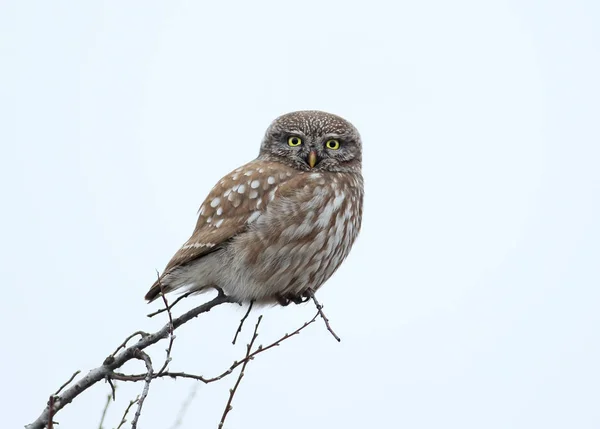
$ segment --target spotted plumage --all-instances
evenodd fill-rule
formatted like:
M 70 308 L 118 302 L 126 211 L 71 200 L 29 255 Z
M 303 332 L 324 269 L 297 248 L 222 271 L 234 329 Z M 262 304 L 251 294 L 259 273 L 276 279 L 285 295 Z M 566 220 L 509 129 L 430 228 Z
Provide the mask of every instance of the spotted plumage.
M 335 271 L 346 257 L 360 230 L 362 213 L 363 183 L 361 172 L 362 146 L 359 133 L 350 123 L 335 115 L 317 111 L 302 111 L 286 114 L 276 119 L 267 130 L 257 159 L 229 173 L 216 184 L 200 207 L 195 230 L 190 238 L 173 257 L 160 277 L 145 296 L 147 300 L 154 300 L 162 289 L 167 292 L 181 288 L 185 291 L 202 291 L 215 285 L 239 302 L 276 303 L 298 302 L 308 289 L 317 290 Z

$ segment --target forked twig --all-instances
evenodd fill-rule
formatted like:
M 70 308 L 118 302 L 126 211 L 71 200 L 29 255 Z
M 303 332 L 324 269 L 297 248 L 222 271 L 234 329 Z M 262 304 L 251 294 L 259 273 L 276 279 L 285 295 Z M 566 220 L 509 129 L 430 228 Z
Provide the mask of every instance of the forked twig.
M 70 384 L 81 371 L 77 370 L 78 371 L 74 372 L 68 380 L 60 386 L 54 394 L 50 395 L 47 406 L 48 412 L 48 420 L 46 424 L 48 429 L 53 429 L 54 425 L 53 418 L 56 410 L 55 407 L 55 402 L 58 396 L 63 389 Z
M 230 391 L 229 397 L 222 416 L 218 428 L 222 429 L 225 421 L 228 414 L 232 409 L 232 401 L 235 394 L 239 386 L 244 375 L 245 369 L 248 363 L 251 359 L 251 350 L 253 345 L 255 341 L 258 336 L 258 328 L 262 319 L 262 315 L 260 315 L 257 320 L 252 337 L 249 344 L 247 346 L 246 356 L 244 362 L 237 378 L 236 382 L 233 387 Z
M 319 303 L 313 290 L 309 288 L 307 291 L 308 294 L 312 299 L 316 306 L 316 307 L 328 330 L 337 341 L 340 342 L 341 338 L 334 332 L 330 325 L 329 320 L 326 316 L 322 309 L 323 309 L 323 306 Z
M 170 332 L 173 330 L 217 306 L 226 303 L 232 303 L 233 299 L 220 292 L 215 298 L 196 307 L 186 312 L 173 320 L 173 324 L 167 324 L 157 331 L 141 338 L 133 345 L 129 346 L 122 350 L 114 356 L 110 356 L 106 358 L 102 365 L 89 371 L 86 375 L 79 380 L 72 386 L 64 388 L 60 395 L 53 396 L 53 401 L 50 401 L 35 420 L 26 426 L 27 429 L 42 429 L 48 426 L 51 421 L 53 416 L 64 407 L 85 391 L 98 382 L 104 379 L 108 376 L 112 378 L 113 371 L 134 358 L 135 350 L 142 350 L 168 337 Z
M 147 397 L 151 381 L 157 378 L 169 377 L 174 378 L 186 378 L 208 383 L 216 382 L 232 374 L 236 368 L 241 367 L 237 380 L 230 393 L 226 408 L 221 419 L 220 427 L 222 427 L 231 407 L 234 396 L 239 387 L 247 365 L 255 356 L 267 350 L 280 345 L 284 341 L 297 334 L 321 317 L 330 333 L 339 341 L 341 340 L 332 329 L 321 305 L 315 297 L 314 291 L 308 291 L 307 295 L 314 301 L 317 311 L 313 318 L 291 333 L 287 334 L 265 347 L 259 346 L 253 351 L 262 317 L 261 315 L 257 321 L 252 338 L 242 360 L 233 362 L 229 368 L 217 376 L 210 378 L 184 372 L 176 372 L 168 371 L 175 336 L 174 331 L 183 324 L 221 304 L 236 302 L 231 298 L 225 295 L 222 290 L 217 289 L 218 295 L 213 299 L 174 318 L 170 310 L 178 302 L 186 296 L 181 296 L 173 304 L 169 305 L 161 287 L 161 296 L 165 307 L 161 312 L 167 312 L 170 321 L 154 334 L 138 331 L 127 337 L 112 355 L 108 356 L 100 366 L 91 370 L 84 376 L 74 382 L 80 371 L 75 372 L 49 399 L 46 407 L 35 421 L 25 427 L 29 429 L 53 429 L 55 424 L 53 420 L 56 414 L 83 392 L 103 379 L 110 383 L 114 400 L 114 380 L 135 381 L 145 381 L 144 387 L 140 396 L 129 404 L 118 427 L 122 428 L 126 421 L 130 409 L 137 403 L 137 410 L 132 421 L 132 428 L 136 429 L 144 401 Z M 154 372 L 149 356 L 142 350 L 169 337 L 169 345 L 166 351 L 167 355 L 164 363 L 159 371 Z M 140 374 L 125 374 L 114 372 L 132 359 L 139 359 L 145 361 L 147 372 Z M 252 309 L 250 305 L 239 326 L 234 341 L 241 332 L 245 321 Z M 140 337 L 133 345 L 127 345 L 136 336 Z M 104 416 L 100 424 L 104 424 Z

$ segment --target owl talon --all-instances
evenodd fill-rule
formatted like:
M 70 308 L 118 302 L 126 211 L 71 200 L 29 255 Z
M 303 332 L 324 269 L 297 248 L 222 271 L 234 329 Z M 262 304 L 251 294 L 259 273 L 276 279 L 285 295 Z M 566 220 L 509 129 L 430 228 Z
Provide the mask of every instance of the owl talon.
M 288 306 L 290 303 L 290 299 L 287 297 L 280 295 L 278 295 L 276 299 L 281 306 Z
M 297 304 L 301 304 L 307 302 L 310 298 L 310 296 L 305 292 L 299 295 L 292 294 L 282 295 L 278 295 L 277 299 L 280 305 L 284 306 L 288 306 L 291 303 Z
M 302 292 L 301 297 L 303 298 L 302 303 L 308 302 L 308 301 L 312 299 L 313 293 L 314 293 L 311 288 L 308 288 L 308 289 Z
M 302 296 L 297 296 L 291 296 L 289 297 L 290 301 L 294 303 L 295 304 L 300 304 L 304 302 Z
M 291 299 L 295 304 L 299 304 L 306 303 L 309 299 L 310 301 L 310 296 L 305 293 L 307 292 L 304 292 L 300 295 L 298 295 Z

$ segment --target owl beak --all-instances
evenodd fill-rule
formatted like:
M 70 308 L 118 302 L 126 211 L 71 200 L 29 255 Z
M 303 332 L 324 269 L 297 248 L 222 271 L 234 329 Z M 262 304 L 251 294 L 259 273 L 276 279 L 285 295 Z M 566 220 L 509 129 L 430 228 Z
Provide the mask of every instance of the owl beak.
M 308 163 L 310 167 L 310 168 L 314 168 L 314 167 L 317 163 L 317 155 L 315 150 L 311 150 L 308 156 Z

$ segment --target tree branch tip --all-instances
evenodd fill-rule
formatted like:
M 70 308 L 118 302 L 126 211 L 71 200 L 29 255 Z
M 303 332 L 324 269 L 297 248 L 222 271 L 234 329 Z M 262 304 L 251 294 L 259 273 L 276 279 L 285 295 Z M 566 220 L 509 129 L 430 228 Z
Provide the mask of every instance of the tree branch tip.
M 52 396 L 56 396 L 59 395 L 62 390 L 75 379 L 76 376 L 81 373 L 81 370 L 76 370 L 66 382 L 62 384 L 59 388 Z

